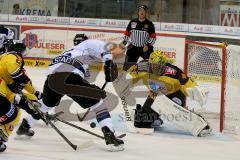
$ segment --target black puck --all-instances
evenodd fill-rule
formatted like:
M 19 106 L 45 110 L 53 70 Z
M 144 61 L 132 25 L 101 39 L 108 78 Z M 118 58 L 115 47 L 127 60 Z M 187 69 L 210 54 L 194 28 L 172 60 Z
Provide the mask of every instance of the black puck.
M 91 122 L 90 125 L 91 128 L 95 128 L 96 127 L 96 123 L 95 122 Z

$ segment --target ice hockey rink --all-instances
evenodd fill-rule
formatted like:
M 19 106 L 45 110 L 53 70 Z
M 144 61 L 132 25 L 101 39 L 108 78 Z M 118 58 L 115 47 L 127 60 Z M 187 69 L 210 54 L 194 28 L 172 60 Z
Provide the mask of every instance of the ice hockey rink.
M 240 144 L 240 136 L 232 134 L 223 134 L 215 130 L 213 136 L 198 138 L 200 137 L 194 137 L 188 133 L 170 124 L 166 123 L 152 135 L 143 135 L 128 133 L 126 137 L 124 137 L 125 145 L 125 150 L 122 152 L 108 152 L 106 148 L 105 143 L 103 140 L 78 130 L 57 122 L 56 125 L 73 143 L 79 145 L 78 151 L 73 151 L 61 138 L 54 130 L 49 127 L 46 127 L 43 123 L 35 125 L 33 128 L 36 133 L 32 139 L 16 138 L 15 134 L 10 138 L 7 144 L 8 147 L 6 151 L 0 155 L 0 160 L 17 160 L 21 159 L 26 160 L 82 160 L 80 159 L 89 160 L 97 160 L 101 159 L 108 160 L 139 160 L 150 159 L 173 160 L 239 160 L 240 154 L 239 150 Z M 29 76 L 33 81 L 34 85 L 41 90 L 46 76 L 46 68 L 35 68 L 27 67 L 26 69 Z M 99 128 L 91 129 L 88 123 L 80 122 L 74 122 L 75 124 L 100 134 L 102 133 Z M 103 81 L 100 76 L 96 84 L 102 85 Z M 112 90 L 111 85 L 107 85 L 106 90 L 108 91 Z M 121 129 L 117 131 L 119 135 L 125 131 Z M 78 108 L 77 104 L 73 104 L 73 107 Z

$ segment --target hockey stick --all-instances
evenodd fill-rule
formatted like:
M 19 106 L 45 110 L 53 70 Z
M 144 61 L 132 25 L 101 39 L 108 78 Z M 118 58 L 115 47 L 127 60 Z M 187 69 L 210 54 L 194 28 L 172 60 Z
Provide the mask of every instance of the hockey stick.
M 104 139 L 104 137 L 92 132 L 88 130 L 83 128 L 71 123 L 61 119 L 57 117 L 56 116 L 56 120 L 57 120 L 63 123 L 73 127 L 87 133 L 102 139 Z
M 79 117 L 81 116 L 78 114 L 77 115 L 80 122 L 84 121 L 84 120 L 88 114 L 90 112 L 91 108 L 87 108 L 89 109 L 84 113 L 83 117 Z M 108 82 L 106 80 L 104 84 L 101 88 L 101 90 L 105 90 L 104 89 L 106 86 Z
M 71 149 L 77 150 L 77 145 L 73 144 L 58 128 L 48 119 L 47 120 L 48 114 L 43 113 L 38 107 L 34 105 L 32 101 L 31 101 L 22 93 L 23 96 L 31 106 L 32 108 L 38 112 L 41 118 L 46 124 L 47 125 L 49 124 L 64 140 L 66 142 L 73 148 Z
M 56 120 L 57 120 L 65 124 L 73 127 L 87 133 L 92 135 L 101 139 L 106 139 L 104 137 L 95 133 L 81 127 L 66 121 L 61 119 L 57 117 L 56 116 Z M 118 136 L 118 138 L 122 138 L 126 136 L 126 134 L 122 134 Z

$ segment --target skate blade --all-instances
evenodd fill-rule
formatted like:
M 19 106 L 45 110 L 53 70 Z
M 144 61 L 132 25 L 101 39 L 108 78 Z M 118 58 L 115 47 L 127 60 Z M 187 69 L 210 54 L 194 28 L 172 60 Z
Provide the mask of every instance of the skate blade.
M 124 145 L 123 144 L 116 146 L 113 145 L 115 144 L 111 144 L 107 145 L 107 150 L 110 152 L 114 152 L 123 151 L 124 149 Z

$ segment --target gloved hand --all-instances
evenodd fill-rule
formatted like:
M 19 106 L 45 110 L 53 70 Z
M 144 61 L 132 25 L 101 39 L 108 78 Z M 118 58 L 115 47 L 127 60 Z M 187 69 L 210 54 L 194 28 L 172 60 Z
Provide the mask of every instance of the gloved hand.
M 199 86 L 194 86 L 196 87 L 187 88 L 186 90 L 190 99 L 197 101 L 201 106 L 205 105 L 207 100 L 209 91 L 204 88 Z
M 8 87 L 12 92 L 17 93 L 21 93 L 25 86 L 25 84 L 23 83 L 19 84 L 14 82 L 13 83 L 8 85 Z
M 41 117 L 39 113 L 33 108 L 32 107 L 31 105 L 33 104 L 34 106 L 34 103 L 30 104 L 30 102 L 25 98 L 26 97 L 20 94 L 16 94 L 14 100 L 14 105 L 15 105 L 23 109 L 28 113 L 31 114 L 34 119 L 39 120 Z
M 42 99 L 43 95 L 42 92 L 38 91 L 37 90 L 34 94 L 37 98 L 38 100 Z

